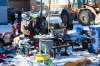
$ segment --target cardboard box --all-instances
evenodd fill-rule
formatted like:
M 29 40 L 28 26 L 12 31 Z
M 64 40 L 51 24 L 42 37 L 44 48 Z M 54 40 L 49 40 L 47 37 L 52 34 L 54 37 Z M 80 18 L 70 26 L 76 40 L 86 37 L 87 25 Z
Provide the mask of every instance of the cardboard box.
M 79 60 L 71 62 L 65 63 L 64 66 L 85 66 L 92 63 L 89 59 L 83 59 Z

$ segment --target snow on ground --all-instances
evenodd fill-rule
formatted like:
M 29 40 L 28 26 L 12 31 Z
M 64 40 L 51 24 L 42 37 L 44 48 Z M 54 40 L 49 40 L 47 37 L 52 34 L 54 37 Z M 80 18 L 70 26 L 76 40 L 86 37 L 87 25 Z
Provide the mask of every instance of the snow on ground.
M 80 51 L 78 52 L 73 52 L 72 55 L 68 56 L 58 56 L 54 59 L 55 58 L 52 58 L 53 64 L 52 62 L 52 66 L 64 66 L 65 63 L 78 60 L 83 59 L 89 58 L 87 59 L 89 59 L 94 63 L 88 66 L 99 66 L 96 64 L 100 64 L 99 61 L 100 63 L 100 55 L 97 55 L 91 54 L 86 51 Z M 38 63 L 36 62 L 34 57 L 33 56 L 29 57 L 20 55 L 15 56 L 13 59 L 11 59 L 7 60 L 9 59 L 6 60 L 9 61 L 5 64 L 1 64 L 0 66 L 8 66 L 14 64 L 16 66 L 49 66 L 47 65 L 42 63 Z
M 88 58 L 92 60 L 92 62 L 98 63 L 100 61 L 100 55 L 94 55 L 94 54 L 91 54 L 85 51 L 82 52 L 73 52 L 72 55 L 69 56 L 64 56 L 64 57 L 57 57 L 57 58 L 53 59 L 53 63 L 55 66 L 57 65 L 57 66 L 64 66 L 64 65 L 66 62 L 69 62 L 69 61 L 75 61 L 75 60 L 82 59 L 82 58 Z M 47 65 L 43 65 L 42 63 L 41 65 L 37 64 L 32 57 L 30 60 L 27 60 L 26 57 L 23 57 L 21 55 L 17 55 L 15 58 L 11 59 L 11 64 L 15 64 L 16 66 L 47 66 Z M 11 32 L 12 31 L 12 25 L 11 24 L 8 24 L 8 25 L 0 25 L 0 33 L 3 33 L 3 32 Z M 74 25 L 74 30 L 76 29 L 76 32 L 77 30 L 82 29 L 82 26 L 77 24 L 77 25 Z M 5 65 L 0 65 L 0 66 L 9 66 L 6 64 Z M 55 18 L 55 21 L 56 19 L 58 20 L 59 18 Z M 97 65 L 91 65 L 91 66 L 97 66 Z M 75 31 L 69 33 L 72 33 L 75 32 Z M 51 19 L 51 21 L 53 20 Z M 57 21 L 58 22 L 58 21 Z M 28 57 L 29 58 L 29 57 Z M 33 59 L 33 60 L 32 59 Z M 9 61 L 9 60 L 8 61 Z M 22 61 L 23 61 L 23 62 Z M 10 63 L 10 62 L 9 62 Z
M 50 16 L 52 17 L 47 17 L 46 20 L 51 23 L 57 23 L 61 24 L 62 21 L 60 17 L 58 16 Z
M 13 31 L 12 30 L 12 25 L 10 24 L 6 25 L 0 25 L 0 33 L 9 32 Z

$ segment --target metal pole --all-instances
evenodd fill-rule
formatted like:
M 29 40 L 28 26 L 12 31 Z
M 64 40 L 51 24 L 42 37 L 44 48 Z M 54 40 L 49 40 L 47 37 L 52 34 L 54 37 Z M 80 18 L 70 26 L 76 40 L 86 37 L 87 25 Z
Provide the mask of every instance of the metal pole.
M 40 17 L 42 17 L 42 0 L 41 0 L 40 7 Z
M 48 18 L 49 16 L 48 27 L 48 32 L 49 34 L 50 27 L 49 22 L 50 24 L 50 10 L 51 0 L 49 0 L 49 13 Z
M 42 0 L 41 0 L 40 5 L 40 20 L 42 23 Z M 39 38 L 39 53 L 41 56 L 41 49 L 42 51 L 41 42 L 41 38 Z

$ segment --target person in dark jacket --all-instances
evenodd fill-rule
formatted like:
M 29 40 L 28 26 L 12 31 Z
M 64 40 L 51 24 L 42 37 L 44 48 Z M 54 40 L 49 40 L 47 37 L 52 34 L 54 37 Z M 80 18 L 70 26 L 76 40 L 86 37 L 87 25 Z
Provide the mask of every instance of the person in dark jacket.
M 13 11 L 10 16 L 11 16 L 11 24 L 13 25 L 15 21 L 15 13 Z
M 44 16 L 40 17 L 40 16 L 36 18 L 36 23 L 35 27 L 34 27 L 37 34 L 41 33 L 42 34 L 47 34 L 48 30 L 47 22 L 45 17 Z
M 67 34 L 68 31 L 73 29 L 73 18 L 71 14 L 71 10 L 69 8 L 65 9 L 65 7 L 62 11 L 60 17 L 61 15 L 62 25 L 63 29 L 64 27 L 64 38 L 63 36 L 65 44 L 66 42 L 69 43 L 67 42 L 71 40 L 70 35 Z M 62 55 L 69 55 L 67 51 L 66 51 L 62 53 L 60 54 Z M 67 50 L 67 47 L 65 47 L 65 50 Z
M 20 11 L 17 11 L 18 16 L 17 19 L 19 23 L 21 22 L 22 18 L 21 16 L 22 12 L 23 11 L 18 10 Z
M 61 15 L 62 23 L 66 29 L 71 30 L 73 29 L 73 18 L 71 12 L 71 10 L 70 9 L 66 9 L 64 8 L 61 13 Z

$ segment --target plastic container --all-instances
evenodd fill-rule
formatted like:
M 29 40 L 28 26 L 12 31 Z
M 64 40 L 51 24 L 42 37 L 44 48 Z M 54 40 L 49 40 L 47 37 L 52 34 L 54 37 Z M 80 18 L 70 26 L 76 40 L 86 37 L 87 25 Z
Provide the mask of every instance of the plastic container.
M 77 27 L 76 30 L 76 32 L 80 33 L 83 29 L 82 27 Z
M 91 31 L 96 33 L 95 37 L 98 38 L 100 38 L 100 25 L 92 25 L 94 26 L 90 26 L 90 29 Z

